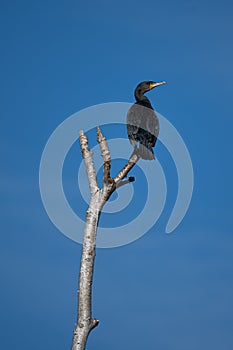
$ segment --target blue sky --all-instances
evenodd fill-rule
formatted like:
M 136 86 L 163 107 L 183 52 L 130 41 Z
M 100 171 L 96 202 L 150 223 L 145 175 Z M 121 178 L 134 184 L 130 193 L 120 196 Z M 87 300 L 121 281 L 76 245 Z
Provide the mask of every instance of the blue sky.
M 41 202 L 38 184 L 39 163 L 44 146 L 52 131 L 66 118 L 77 111 L 95 104 L 110 102 L 133 102 L 133 88 L 142 80 L 167 80 L 167 85 L 149 94 L 151 102 L 180 132 L 190 152 L 194 166 L 195 186 L 191 206 L 184 220 L 172 235 L 165 235 L 164 229 L 175 199 L 177 186 L 174 166 L 160 143 L 155 151 L 166 173 L 168 185 L 168 196 L 164 212 L 156 225 L 138 241 L 122 248 L 97 250 L 94 281 L 93 315 L 100 320 L 100 325 L 92 333 L 88 342 L 88 349 L 149 348 L 189 350 L 207 348 L 229 350 L 233 348 L 233 301 L 232 172 L 232 83 L 233 77 L 232 16 L 233 4 L 229 1 L 205 1 L 201 2 L 171 1 L 120 1 L 112 3 L 108 1 L 81 3 L 74 1 L 42 1 L 38 2 L 26 1 L 1 1 L 1 130 L 1 299 L 0 348 L 35 349 L 66 349 L 70 347 L 73 328 L 76 320 L 76 293 L 81 247 L 63 236 L 50 222 Z M 74 149 L 72 149 L 64 179 L 74 189 Z M 70 200 L 75 207 L 75 194 Z

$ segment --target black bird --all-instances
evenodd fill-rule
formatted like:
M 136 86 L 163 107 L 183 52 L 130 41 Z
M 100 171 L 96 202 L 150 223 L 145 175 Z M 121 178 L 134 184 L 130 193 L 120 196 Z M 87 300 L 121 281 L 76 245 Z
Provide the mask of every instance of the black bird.
M 127 116 L 127 127 L 128 137 L 131 143 L 134 147 L 136 152 L 142 159 L 151 160 L 155 159 L 154 154 L 152 147 L 154 147 L 159 133 L 159 123 L 158 118 L 148 98 L 143 94 L 160 85 L 167 83 L 164 81 L 160 82 L 146 81 L 141 83 L 135 88 L 134 94 L 136 102 L 129 110 Z

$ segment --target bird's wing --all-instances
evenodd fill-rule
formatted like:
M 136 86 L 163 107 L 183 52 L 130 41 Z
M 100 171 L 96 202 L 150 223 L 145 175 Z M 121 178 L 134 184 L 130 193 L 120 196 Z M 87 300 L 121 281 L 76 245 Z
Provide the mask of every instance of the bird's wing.
M 138 131 L 140 127 L 141 123 L 141 113 L 139 113 L 138 106 L 136 105 L 132 105 L 127 114 L 127 129 L 129 140 L 135 147 L 138 140 Z
M 157 138 L 159 133 L 159 121 L 157 116 L 153 109 L 147 112 L 147 115 L 145 119 L 145 126 L 144 126 L 147 131 Z
M 131 143 L 135 146 L 138 141 L 148 146 L 149 147 L 153 147 L 155 144 L 158 136 L 159 130 L 159 122 L 157 116 L 155 112 L 152 108 L 148 108 L 142 105 L 134 104 L 129 110 L 127 116 L 127 129 L 129 138 Z

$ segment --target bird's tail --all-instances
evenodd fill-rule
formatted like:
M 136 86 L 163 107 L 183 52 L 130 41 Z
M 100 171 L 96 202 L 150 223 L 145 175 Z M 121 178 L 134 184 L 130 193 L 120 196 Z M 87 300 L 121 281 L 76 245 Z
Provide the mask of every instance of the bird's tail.
M 154 160 L 155 158 L 154 153 L 152 147 L 149 148 L 140 143 L 139 146 L 138 153 L 141 158 L 145 160 Z

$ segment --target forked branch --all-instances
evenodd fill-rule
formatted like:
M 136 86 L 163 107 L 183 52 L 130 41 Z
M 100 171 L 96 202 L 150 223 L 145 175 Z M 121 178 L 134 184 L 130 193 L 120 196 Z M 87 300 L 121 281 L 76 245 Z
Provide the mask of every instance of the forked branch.
M 91 195 L 91 200 L 86 215 L 86 221 L 84 231 L 84 235 L 81 261 L 79 277 L 78 298 L 78 308 L 77 323 L 74 332 L 72 346 L 72 350 L 84 350 L 85 348 L 88 336 L 91 330 L 98 325 L 99 321 L 92 317 L 92 285 L 96 243 L 96 235 L 99 217 L 102 209 L 104 205 L 116 188 L 122 185 L 133 181 L 132 177 L 127 180 L 121 181 L 126 177 L 128 173 L 135 165 L 140 158 L 136 152 L 133 152 L 127 163 L 121 170 L 115 178 L 111 178 L 110 172 L 111 166 L 111 157 L 107 142 L 99 127 L 97 129 L 97 139 L 99 143 L 103 161 L 104 173 L 102 190 L 98 186 L 93 160 L 92 153 L 88 147 L 88 141 L 86 136 L 83 131 L 80 131 L 80 144 L 86 168 Z

